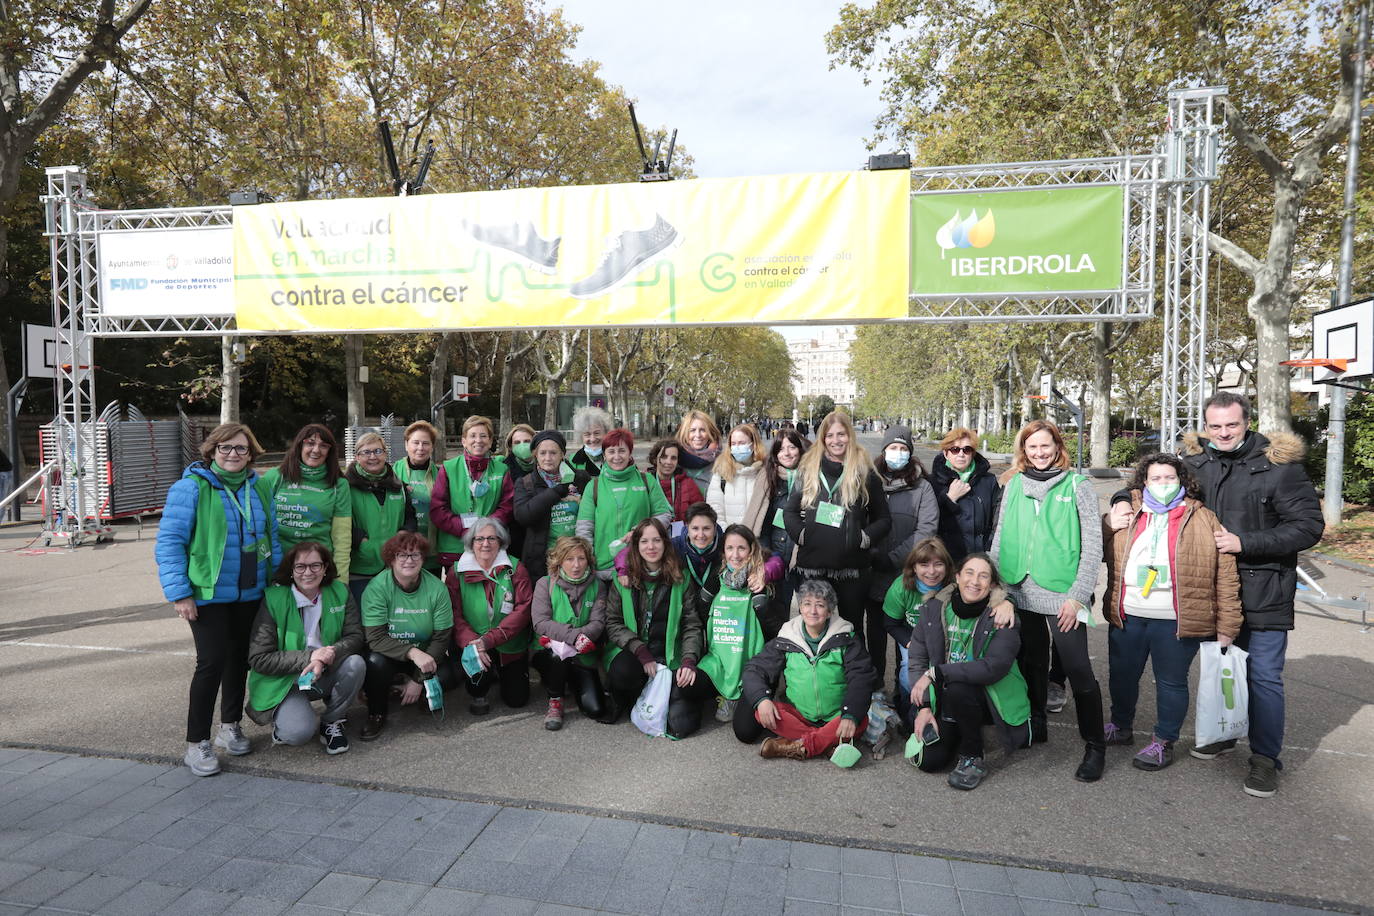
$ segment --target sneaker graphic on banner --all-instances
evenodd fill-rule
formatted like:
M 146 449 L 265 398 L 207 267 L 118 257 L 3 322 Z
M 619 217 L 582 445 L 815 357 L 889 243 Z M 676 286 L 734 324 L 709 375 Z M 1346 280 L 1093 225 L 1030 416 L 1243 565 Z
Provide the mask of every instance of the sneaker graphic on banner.
M 611 244 L 597 268 L 589 275 L 573 284 L 569 291 L 573 297 L 585 299 L 594 298 L 605 294 L 632 276 L 651 259 L 681 242 L 682 238 L 674 227 L 657 214 L 654 223 L 649 229 L 623 231 Z
M 540 272 L 551 275 L 555 273 L 559 255 L 561 237 L 547 240 L 540 236 L 532 223 L 515 223 L 503 225 L 486 225 L 470 223 L 465 220 L 462 225 L 472 238 L 483 244 L 515 255 Z

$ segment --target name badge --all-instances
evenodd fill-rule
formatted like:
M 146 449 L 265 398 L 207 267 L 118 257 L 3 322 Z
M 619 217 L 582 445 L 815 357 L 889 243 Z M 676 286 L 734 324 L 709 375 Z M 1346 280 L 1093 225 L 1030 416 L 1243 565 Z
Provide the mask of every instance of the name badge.
M 460 515 L 462 523 L 465 530 L 470 529 L 479 517 L 476 513 L 464 513 Z
M 815 516 L 817 523 L 831 527 L 839 528 L 843 522 L 845 511 L 843 507 L 833 503 L 823 501 L 817 504 Z

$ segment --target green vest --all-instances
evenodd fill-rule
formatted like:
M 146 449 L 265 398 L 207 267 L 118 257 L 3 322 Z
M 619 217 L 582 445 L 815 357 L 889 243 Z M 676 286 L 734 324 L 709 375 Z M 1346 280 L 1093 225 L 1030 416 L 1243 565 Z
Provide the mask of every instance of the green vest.
M 551 606 L 551 616 L 554 621 L 573 628 L 581 628 L 587 625 L 599 588 L 597 581 L 593 577 L 586 587 L 578 607 L 575 612 L 568 594 L 557 584 L 557 573 L 550 574 L 549 583 Z M 574 658 L 578 663 L 588 667 L 596 666 L 598 652 L 579 653 Z
M 713 599 L 705 624 L 706 650 L 698 666 L 712 681 L 720 695 L 727 700 L 735 700 L 740 697 L 742 668 L 747 661 L 759 653 L 763 647 L 762 631 L 751 606 L 752 594 L 746 589 L 735 589 L 723 584 Z
M 266 606 L 276 624 L 278 651 L 297 652 L 307 648 L 303 617 L 300 612 L 291 586 L 274 585 L 267 588 L 264 595 Z M 321 596 L 320 641 L 324 647 L 338 643 L 343 627 L 349 591 L 345 583 L 336 580 L 322 589 Z M 255 671 L 249 671 L 247 685 L 251 708 L 264 712 L 273 710 L 285 699 L 299 674 L 265 675 Z
M 210 482 L 200 475 L 192 475 L 198 486 L 196 517 L 188 550 L 188 577 L 193 589 L 193 598 L 204 601 L 212 601 L 222 565 L 228 537 L 228 522 L 223 502 L 224 498 Z M 261 476 L 256 476 L 251 487 L 257 495 L 261 518 L 254 511 L 254 529 L 259 539 L 271 539 L 273 497 L 269 483 Z M 269 580 L 273 572 L 270 549 L 267 556 L 267 576 Z M 245 500 L 251 501 L 252 497 L 245 485 L 242 489 Z M 259 561 L 255 553 L 251 561 L 256 565 Z
M 499 572 L 493 579 L 493 602 L 488 603 L 484 582 L 468 582 L 464 574 L 455 569 L 453 574 L 459 578 L 461 609 L 462 616 L 479 636 L 484 635 L 499 624 L 501 620 L 513 611 L 514 595 L 513 577 L 519 563 L 512 557 L 510 568 Z M 532 637 L 527 628 L 524 633 L 494 648 L 499 652 L 510 655 L 524 653 Z
M 1048 491 L 1038 512 L 1032 499 L 1024 495 L 1023 476 L 1019 474 L 1007 485 L 1006 506 L 999 542 L 999 572 L 1006 584 L 1017 585 L 1029 575 L 1040 587 L 1052 592 L 1066 593 L 1076 580 L 1080 559 L 1081 532 L 1076 493 L 1078 484 L 1087 478 L 1075 473 L 1066 473 L 1063 478 Z
M 430 550 L 425 562 L 425 569 L 438 570 L 438 549 L 429 510 L 431 503 L 432 489 L 437 477 L 437 463 L 431 460 L 429 467 L 423 472 L 411 469 L 407 458 L 403 457 L 393 463 L 393 469 L 400 480 L 407 486 L 416 515 L 418 532 L 426 537 L 430 544 Z
M 1021 672 L 1019 663 L 1014 663 L 1003 677 L 993 684 L 985 687 L 986 694 L 1000 718 L 1009 725 L 1017 726 L 1029 720 L 1030 706 L 1028 696 L 1028 688 Z M 995 628 L 990 628 L 981 645 L 974 647 L 975 657 L 982 659 L 996 633 Z
M 468 472 L 464 453 L 443 463 L 448 486 L 449 508 L 453 514 L 467 517 L 464 524 L 478 517 L 489 517 L 499 503 L 501 488 L 507 469 L 504 459 L 499 456 L 491 455 L 489 464 L 481 479 L 488 485 L 487 492 L 480 497 L 475 497 L 472 492 L 473 482 Z M 438 551 L 445 554 L 460 555 L 465 551 L 461 537 L 442 530 L 438 532 Z
M 595 526 L 594 536 L 595 569 L 604 570 L 612 568 L 615 556 L 624 545 L 612 549 L 612 545 L 638 523 L 651 516 L 671 511 L 660 485 L 648 475 L 632 466 L 616 472 L 607 465 L 593 482 L 589 498 L 584 494 L 579 511 L 579 520 L 592 519 Z
M 683 597 L 686 586 L 685 581 L 670 586 L 669 615 L 665 636 L 665 657 L 668 668 L 676 670 L 680 662 L 680 627 Z M 622 614 L 625 626 L 633 632 L 648 646 L 648 618 L 645 619 L 645 626 L 641 629 L 636 614 L 635 591 L 619 584 L 618 578 L 615 586 L 620 593 Z M 608 645 L 603 655 L 603 664 L 607 670 L 614 659 L 622 650 L 620 646 Z M 647 602 L 648 595 L 645 589 L 644 594 Z
M 400 490 L 386 492 L 383 502 L 379 504 L 373 492 L 350 486 L 354 524 L 366 532 L 366 541 L 353 550 L 350 562 L 350 574 L 361 576 L 374 576 L 383 570 L 382 547 L 388 539 L 400 531 L 405 519 L 405 509 L 408 498 L 404 484 Z
M 842 708 L 846 683 L 843 663 L 844 647 L 842 642 L 812 657 L 803 651 L 787 651 L 784 669 L 786 699 L 810 722 L 827 722 L 839 715 Z

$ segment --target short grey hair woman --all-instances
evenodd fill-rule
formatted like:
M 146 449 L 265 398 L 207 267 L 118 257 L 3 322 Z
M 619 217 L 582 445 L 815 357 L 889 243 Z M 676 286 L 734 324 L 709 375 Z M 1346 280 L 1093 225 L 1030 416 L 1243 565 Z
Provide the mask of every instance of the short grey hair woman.
M 482 670 L 475 676 L 466 674 L 466 687 L 472 699 L 469 709 L 475 715 L 485 715 L 491 707 L 486 696 L 493 683 L 499 682 L 502 700 L 508 708 L 521 708 L 529 702 L 528 647 L 531 640 L 531 604 L 534 590 L 526 568 L 507 554 L 511 534 L 502 522 L 490 516 L 477 518 L 463 533 L 464 552 L 455 563 L 448 587 L 454 599 L 454 650 L 460 657 L 470 646 Z
M 614 420 L 608 412 L 599 407 L 587 406 L 575 411 L 573 416 L 574 442 L 580 442 L 581 446 L 569 459 L 568 463 L 576 469 L 581 470 L 594 477 L 598 475 L 603 461 L 601 441 L 605 434 L 615 427 Z

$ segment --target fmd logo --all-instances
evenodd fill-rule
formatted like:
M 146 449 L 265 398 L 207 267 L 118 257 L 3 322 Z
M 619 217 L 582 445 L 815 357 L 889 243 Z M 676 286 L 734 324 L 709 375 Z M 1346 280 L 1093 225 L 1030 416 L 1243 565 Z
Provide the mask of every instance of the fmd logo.
M 127 291 L 138 290 L 142 290 L 148 288 L 148 280 L 145 278 L 114 278 L 110 280 L 112 290 L 123 290 Z

